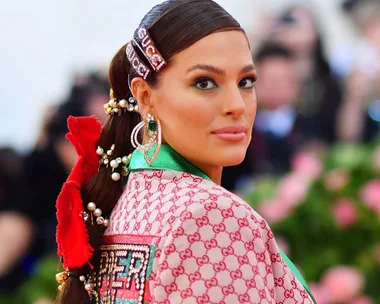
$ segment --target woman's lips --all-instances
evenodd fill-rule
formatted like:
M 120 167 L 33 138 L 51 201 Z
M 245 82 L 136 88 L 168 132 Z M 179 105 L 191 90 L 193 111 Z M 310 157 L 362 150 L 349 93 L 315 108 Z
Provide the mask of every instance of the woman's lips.
M 211 133 L 217 136 L 221 139 L 228 141 L 236 142 L 240 141 L 244 139 L 246 135 L 247 129 L 245 126 L 231 126 L 223 128 L 217 130 Z

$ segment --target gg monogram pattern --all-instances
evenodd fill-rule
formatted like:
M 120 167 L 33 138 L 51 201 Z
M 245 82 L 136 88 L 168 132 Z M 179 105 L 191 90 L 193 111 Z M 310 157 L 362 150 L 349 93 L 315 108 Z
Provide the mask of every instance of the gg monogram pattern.
M 225 303 L 268 303 L 291 304 L 296 303 L 313 304 L 313 300 L 282 259 L 272 232 L 265 221 L 254 210 L 238 197 L 211 181 L 186 173 L 170 171 L 146 170 L 131 173 L 124 193 L 117 204 L 111 216 L 111 223 L 106 232 L 107 236 L 124 235 L 136 235 L 134 243 L 139 244 L 138 236 L 144 238 L 153 236 L 159 239 L 155 252 L 150 275 L 146 277 L 149 296 L 143 295 L 145 303 L 167 304 L 172 303 Z M 114 303 L 119 303 L 116 296 Z

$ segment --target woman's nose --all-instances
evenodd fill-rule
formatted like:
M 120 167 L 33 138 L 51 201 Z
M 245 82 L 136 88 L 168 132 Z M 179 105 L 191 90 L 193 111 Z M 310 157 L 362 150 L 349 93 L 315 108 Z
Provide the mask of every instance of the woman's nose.
M 234 88 L 227 88 L 224 103 L 224 107 L 223 111 L 225 115 L 234 116 L 234 117 L 238 117 L 244 114 L 246 107 L 246 106 L 239 88 L 235 86 Z

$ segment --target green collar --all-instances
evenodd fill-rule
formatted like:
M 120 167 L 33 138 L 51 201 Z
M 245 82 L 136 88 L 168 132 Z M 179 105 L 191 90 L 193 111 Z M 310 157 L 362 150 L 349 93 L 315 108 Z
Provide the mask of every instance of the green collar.
M 156 159 L 151 166 L 148 166 L 144 158 L 143 153 L 136 149 L 132 154 L 129 166 L 129 171 L 146 170 L 166 170 L 182 172 L 186 172 L 203 178 L 207 180 L 211 180 L 203 171 L 188 161 L 182 156 L 167 144 L 162 144 L 159 151 L 158 155 Z
M 191 163 L 167 144 L 161 144 L 160 150 L 156 159 L 151 166 L 148 166 L 144 158 L 143 153 L 136 149 L 132 154 L 130 161 L 129 167 L 129 171 L 148 170 L 165 170 L 182 172 L 186 172 L 191 174 L 202 178 L 207 180 L 211 180 L 203 171 Z M 307 291 L 315 303 L 316 302 L 313 296 L 307 283 L 301 274 L 295 266 L 280 248 L 279 250 L 280 254 L 283 259 L 287 265 L 299 281 L 304 287 Z

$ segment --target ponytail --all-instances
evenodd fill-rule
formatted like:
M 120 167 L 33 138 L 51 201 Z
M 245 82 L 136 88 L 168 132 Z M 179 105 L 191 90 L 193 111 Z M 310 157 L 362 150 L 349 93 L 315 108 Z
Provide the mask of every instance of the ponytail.
M 109 217 L 112 210 L 123 192 L 123 185 L 125 182 L 125 177 L 116 182 L 111 179 L 112 167 L 101 166 L 98 172 L 85 183 L 81 190 L 83 205 L 85 211 L 89 202 L 95 202 L 97 207 L 101 209 L 105 217 Z M 114 143 L 115 147 L 113 153 L 117 158 L 132 153 L 133 149 L 130 141 L 130 137 L 133 129 L 141 120 L 139 113 L 126 111 L 119 115 L 110 115 L 102 129 L 100 137 L 96 145 L 108 150 Z M 111 62 L 109 72 L 109 80 L 113 93 L 113 97 L 119 100 L 124 99 L 128 100 L 131 95 L 128 83 L 128 75 L 131 70 L 130 64 L 126 57 L 125 52 L 125 45 L 116 53 Z M 90 299 L 88 293 L 84 288 L 84 284 L 79 279 L 73 278 L 68 278 L 62 291 L 57 299 L 56 303 L 60 304 L 83 303 L 90 303 Z M 97 225 L 92 225 L 89 220 L 86 224 L 91 247 L 95 250 L 90 262 L 96 270 L 100 261 L 99 252 L 102 234 Z M 87 274 L 91 271 L 90 266 L 86 265 L 76 269 L 70 269 L 70 272 L 78 276 Z

